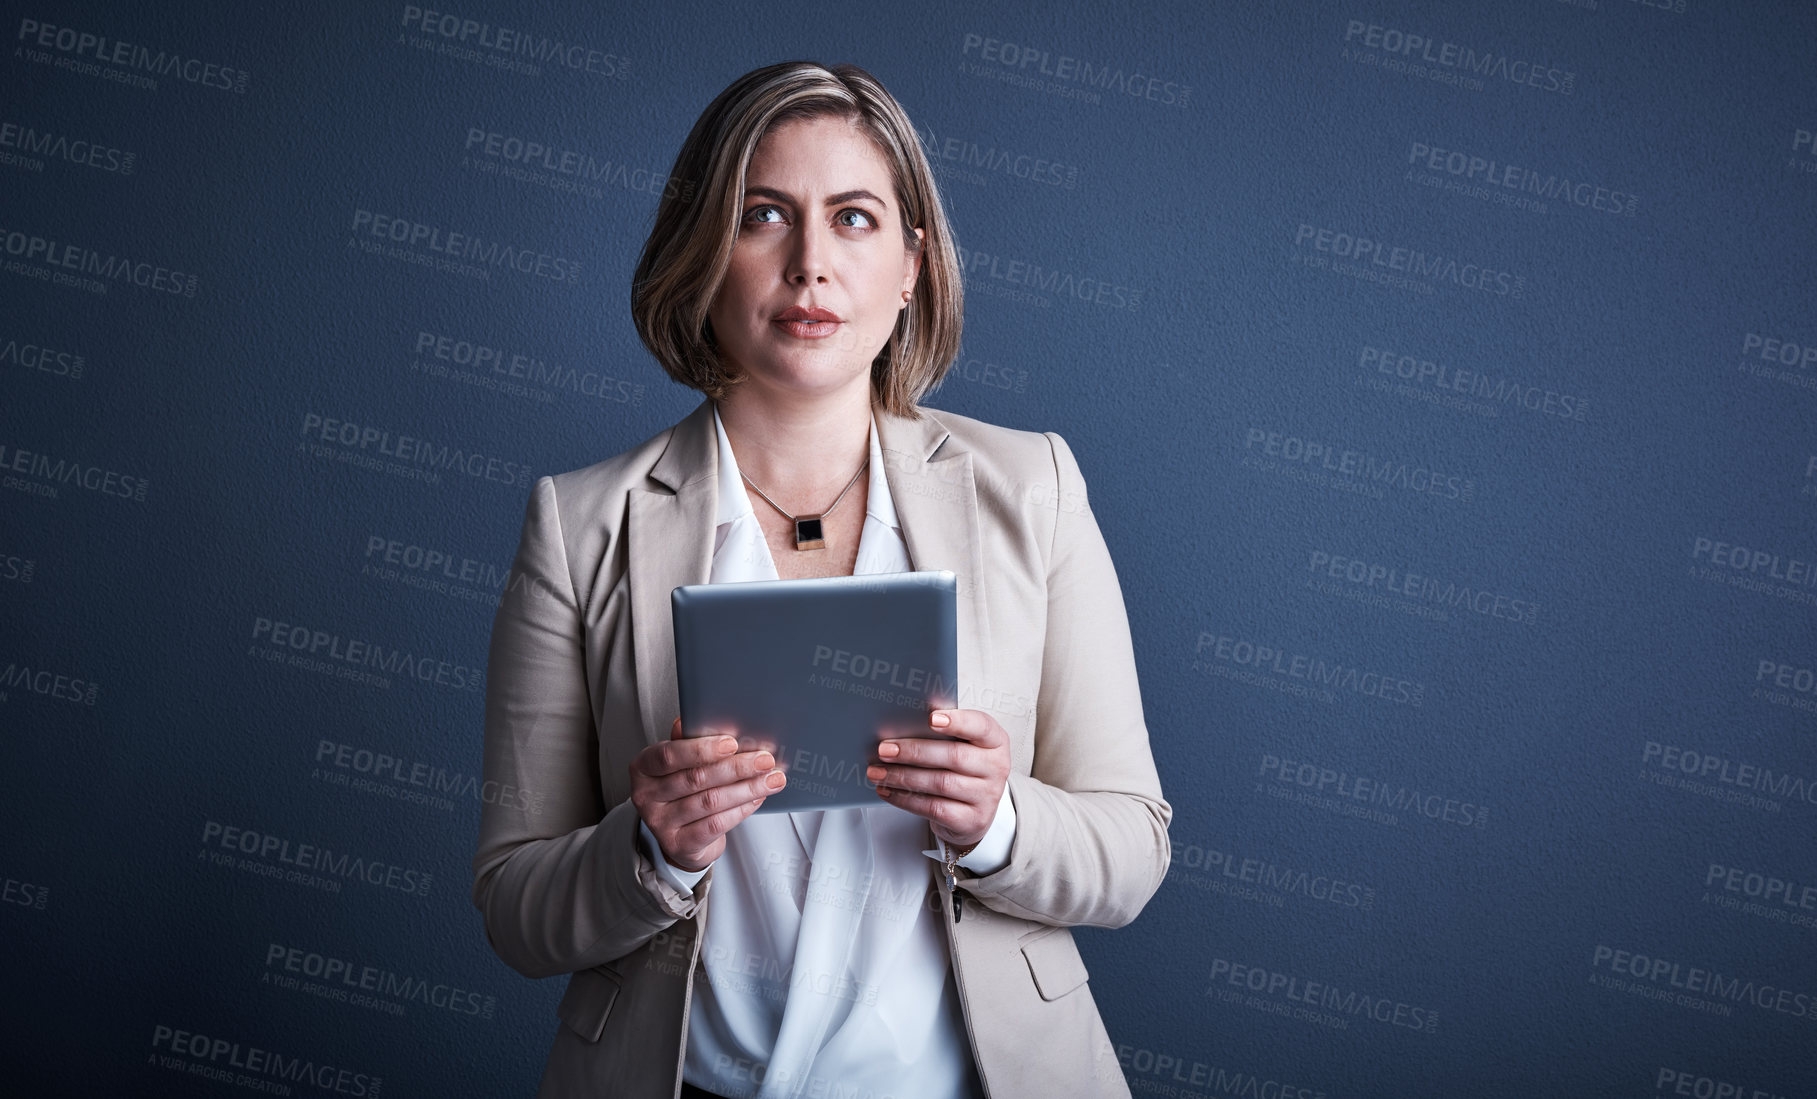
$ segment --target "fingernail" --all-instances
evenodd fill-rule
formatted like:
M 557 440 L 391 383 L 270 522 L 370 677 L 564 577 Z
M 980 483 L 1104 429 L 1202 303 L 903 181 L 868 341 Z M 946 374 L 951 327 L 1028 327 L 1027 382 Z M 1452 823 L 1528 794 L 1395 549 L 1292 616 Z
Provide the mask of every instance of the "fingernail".
M 727 737 L 723 737 L 719 739 L 718 750 L 720 755 L 730 754 L 736 751 L 737 747 L 737 742 L 735 738 Z
M 944 727 L 950 723 L 950 716 L 943 712 L 935 711 L 930 718 L 930 722 L 933 727 Z
M 784 774 L 779 771 L 775 771 L 766 777 L 765 782 L 772 789 L 780 789 L 786 781 Z
M 756 764 L 760 770 L 770 770 L 774 765 L 774 758 L 769 752 L 765 751 L 759 753 L 755 760 Z
M 885 772 L 883 768 L 878 766 L 871 766 L 867 768 L 866 777 L 874 783 L 880 781 L 884 778 Z
M 894 758 L 899 754 L 900 748 L 895 742 L 885 741 L 880 744 L 878 751 L 879 755 L 886 759 Z
M 877 787 L 877 791 L 880 796 L 886 798 L 890 797 L 890 792 L 888 787 Z

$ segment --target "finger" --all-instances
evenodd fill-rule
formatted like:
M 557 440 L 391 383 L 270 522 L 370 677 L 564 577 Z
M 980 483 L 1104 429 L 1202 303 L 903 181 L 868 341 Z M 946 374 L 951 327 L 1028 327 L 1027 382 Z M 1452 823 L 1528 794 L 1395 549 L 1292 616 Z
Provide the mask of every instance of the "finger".
M 658 779 L 654 792 L 656 801 L 677 802 L 706 790 L 761 776 L 776 767 L 774 757 L 768 751 L 758 750 L 737 753 L 710 763 L 682 769 Z
M 979 815 L 976 807 L 968 803 L 924 793 L 911 791 L 889 786 L 878 786 L 878 793 L 890 803 L 947 828 L 949 832 L 965 834 L 973 830 Z
M 650 746 L 638 753 L 634 760 L 646 774 L 655 777 L 665 776 L 687 768 L 709 763 L 734 753 L 738 746 L 735 737 L 728 735 L 708 735 L 708 736 L 676 738 Z
M 732 724 L 721 724 L 701 728 L 693 737 L 705 737 L 711 735 L 722 735 L 737 736 L 737 730 Z M 686 731 L 678 715 L 671 726 L 670 735 L 671 740 L 692 739 Z
M 987 713 L 973 709 L 940 709 L 929 712 L 929 727 L 936 736 L 943 735 L 961 738 L 982 747 L 992 747 L 1007 743 L 1007 735 L 996 720 Z
M 761 799 L 777 792 L 786 786 L 786 776 L 779 771 L 772 770 L 764 774 L 725 784 L 710 787 L 670 803 L 669 812 L 671 821 L 679 822 L 678 827 L 689 826 L 694 822 L 712 817 L 745 802 Z
M 689 823 L 676 831 L 677 847 L 697 851 L 707 847 L 757 810 L 765 799 L 759 798 L 746 799 L 708 816 Z
M 987 779 L 958 773 L 944 769 L 871 764 L 867 769 L 866 778 L 878 786 L 896 790 L 920 793 L 981 806 L 987 803 L 987 795 L 991 784 Z
M 992 762 L 999 749 L 984 748 L 968 742 L 918 737 L 899 737 L 879 742 L 877 759 L 885 765 L 905 765 L 946 769 L 981 778 L 989 778 L 1000 771 Z

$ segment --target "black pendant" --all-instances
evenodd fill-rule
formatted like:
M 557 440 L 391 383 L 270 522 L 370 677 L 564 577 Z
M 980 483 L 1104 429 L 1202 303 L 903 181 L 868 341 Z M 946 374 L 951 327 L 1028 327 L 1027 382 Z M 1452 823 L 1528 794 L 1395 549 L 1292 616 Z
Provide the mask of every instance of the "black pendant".
M 795 520 L 796 550 L 824 549 L 825 545 L 821 516 L 815 515 L 798 517 Z

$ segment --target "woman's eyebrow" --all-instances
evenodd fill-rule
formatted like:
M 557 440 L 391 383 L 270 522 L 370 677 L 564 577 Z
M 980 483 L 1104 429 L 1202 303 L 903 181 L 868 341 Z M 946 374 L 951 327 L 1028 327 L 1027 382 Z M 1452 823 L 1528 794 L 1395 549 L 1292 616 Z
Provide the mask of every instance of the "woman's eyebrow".
M 887 210 L 888 204 L 872 192 L 864 189 L 854 189 L 830 195 L 825 199 L 825 205 L 832 206 L 860 200 L 868 200 Z M 792 204 L 797 204 L 793 196 L 773 188 L 762 186 L 748 186 L 745 190 L 746 197 L 764 197 Z

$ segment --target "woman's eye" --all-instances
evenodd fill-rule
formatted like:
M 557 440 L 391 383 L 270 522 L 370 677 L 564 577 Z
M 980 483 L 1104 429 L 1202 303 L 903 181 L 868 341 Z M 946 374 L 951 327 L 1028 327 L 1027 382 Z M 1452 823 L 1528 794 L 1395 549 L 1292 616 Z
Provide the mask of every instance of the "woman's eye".
M 867 212 L 857 209 L 847 209 L 840 212 L 837 216 L 841 224 L 850 227 L 875 228 L 875 222 Z M 857 224 L 843 219 L 854 216 L 862 220 Z
M 761 223 L 775 223 L 782 220 L 781 212 L 773 206 L 759 206 L 746 213 L 746 221 L 757 221 Z M 776 222 L 758 216 L 765 213 L 775 215 Z

